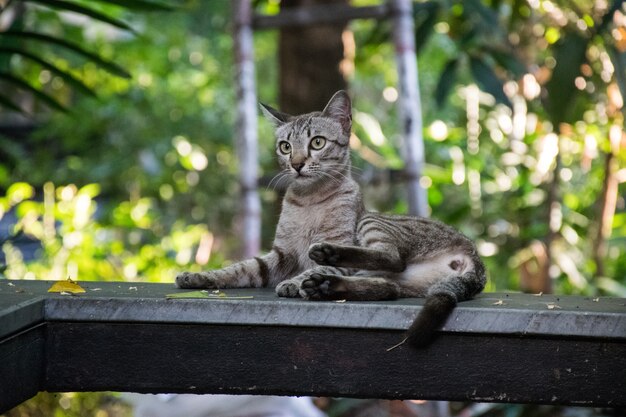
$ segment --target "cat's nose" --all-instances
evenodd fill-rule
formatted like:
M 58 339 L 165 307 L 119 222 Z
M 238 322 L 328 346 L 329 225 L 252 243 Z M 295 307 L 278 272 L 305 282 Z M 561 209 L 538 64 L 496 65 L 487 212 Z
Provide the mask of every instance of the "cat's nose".
M 305 163 L 303 162 L 296 162 L 298 163 L 292 162 L 292 166 L 296 171 L 296 172 L 300 173 L 301 169 L 305 166 Z

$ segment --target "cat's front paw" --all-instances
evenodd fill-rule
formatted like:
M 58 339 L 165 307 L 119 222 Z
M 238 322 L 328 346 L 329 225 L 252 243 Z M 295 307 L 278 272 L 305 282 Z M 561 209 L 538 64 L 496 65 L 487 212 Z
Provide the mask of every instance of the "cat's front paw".
M 309 251 L 309 257 L 319 265 L 336 265 L 340 260 L 339 254 L 333 245 L 328 243 L 323 242 L 321 243 L 316 243 L 310 246 Z
M 313 273 L 307 279 L 303 280 L 300 286 L 300 294 L 303 298 L 313 300 L 331 300 L 343 298 L 338 291 L 341 278 L 333 275 L 324 275 L 317 273 Z
M 217 279 L 206 272 L 199 273 L 191 272 L 183 272 L 178 274 L 176 278 L 176 283 L 177 287 L 182 288 L 188 289 L 193 288 L 199 288 L 214 289 L 219 288 L 217 281 Z
M 276 292 L 279 297 L 296 298 L 300 296 L 299 292 L 300 288 L 297 282 L 290 280 L 286 280 L 279 283 L 276 287 Z

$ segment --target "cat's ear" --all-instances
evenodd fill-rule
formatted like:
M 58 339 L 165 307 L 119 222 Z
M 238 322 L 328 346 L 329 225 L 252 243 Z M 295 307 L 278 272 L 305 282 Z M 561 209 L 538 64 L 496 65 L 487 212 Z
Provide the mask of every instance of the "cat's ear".
M 334 94 L 322 112 L 323 116 L 331 118 L 340 123 L 345 134 L 349 135 L 350 133 L 352 122 L 351 105 L 351 101 L 348 95 L 345 91 L 341 90 Z
M 259 103 L 262 111 L 266 119 L 276 127 L 278 127 L 290 121 L 292 116 L 281 112 L 263 103 Z

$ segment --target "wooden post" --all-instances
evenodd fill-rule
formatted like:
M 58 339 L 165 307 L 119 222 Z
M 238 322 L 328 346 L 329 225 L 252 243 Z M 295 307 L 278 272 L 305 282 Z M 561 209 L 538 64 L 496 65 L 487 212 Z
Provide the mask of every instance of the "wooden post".
M 237 0 L 233 2 L 234 8 L 234 43 L 236 63 L 237 103 L 237 150 L 239 161 L 241 196 L 241 211 L 243 250 L 243 257 L 251 257 L 257 255 L 260 250 L 261 218 L 261 206 L 257 186 L 257 167 L 258 155 L 257 132 L 257 103 L 255 81 L 255 71 L 253 55 L 252 9 L 250 0 Z
M 393 30 L 399 81 L 399 114 L 405 149 L 405 172 L 407 180 L 409 215 L 428 216 L 427 192 L 425 188 L 420 185 L 424 164 L 424 157 L 423 128 L 419 90 L 417 62 L 415 50 L 414 29 L 414 24 L 412 16 L 412 0 L 390 0 L 391 11 L 393 20 Z

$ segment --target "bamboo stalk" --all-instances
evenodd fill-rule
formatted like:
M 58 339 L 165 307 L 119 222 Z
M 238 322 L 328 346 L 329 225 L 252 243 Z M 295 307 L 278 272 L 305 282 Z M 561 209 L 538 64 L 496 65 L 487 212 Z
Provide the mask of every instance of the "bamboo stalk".
M 257 186 L 258 143 L 257 138 L 257 104 L 255 80 L 252 21 L 252 9 L 250 0 L 237 0 L 233 2 L 235 23 L 234 28 L 234 42 L 236 66 L 237 101 L 237 152 L 239 160 L 239 177 L 241 192 L 241 211 L 243 250 L 243 257 L 251 257 L 256 255 L 260 252 L 261 228 L 261 206 Z
M 401 127 L 405 146 L 405 173 L 407 177 L 407 187 L 409 214 L 421 216 L 428 216 L 427 192 L 425 188 L 420 185 L 424 164 L 423 124 L 422 119 L 418 77 L 417 59 L 415 51 L 414 24 L 412 16 L 412 0 L 390 0 L 391 13 L 393 17 L 394 37 L 399 83 L 399 97 L 398 101 Z

